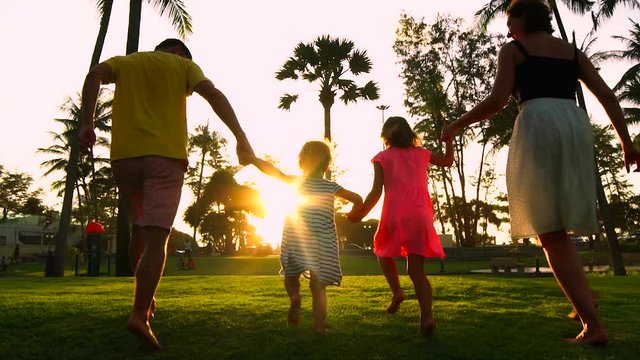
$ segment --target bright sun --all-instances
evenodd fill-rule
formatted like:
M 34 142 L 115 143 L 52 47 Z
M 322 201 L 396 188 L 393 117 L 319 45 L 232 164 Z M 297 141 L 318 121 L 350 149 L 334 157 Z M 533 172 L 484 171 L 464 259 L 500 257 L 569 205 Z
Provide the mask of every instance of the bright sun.
M 251 186 L 260 192 L 260 196 L 266 213 L 263 218 L 251 215 L 247 215 L 248 221 L 255 227 L 257 235 L 263 238 L 264 242 L 269 244 L 274 249 L 279 247 L 285 220 L 288 215 L 293 213 L 295 209 L 302 201 L 301 197 L 297 192 L 294 186 L 272 178 L 258 172 L 258 175 L 250 174 L 242 174 L 250 177 L 253 184 Z

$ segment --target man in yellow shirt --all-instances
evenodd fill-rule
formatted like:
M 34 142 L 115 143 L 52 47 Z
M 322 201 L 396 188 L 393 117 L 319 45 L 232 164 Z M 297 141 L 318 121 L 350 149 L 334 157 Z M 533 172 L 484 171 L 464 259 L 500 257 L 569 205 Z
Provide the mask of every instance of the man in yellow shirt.
M 177 39 L 166 39 L 157 46 L 153 52 L 139 52 L 124 56 L 116 56 L 97 65 L 87 73 L 82 92 L 82 125 L 78 138 L 80 149 L 86 149 L 94 145 L 96 137 L 93 120 L 99 88 L 101 84 L 115 83 L 112 118 L 111 162 L 113 174 L 121 196 L 133 218 L 130 252 L 131 266 L 135 273 L 135 291 L 133 308 L 128 321 L 128 330 L 139 338 L 150 351 L 159 350 L 160 346 L 149 324 L 155 308 L 154 296 L 165 266 L 167 240 L 178 208 L 184 176 L 187 166 L 187 145 L 186 98 L 194 91 L 203 97 L 236 137 L 238 161 L 244 165 L 252 162 L 255 156 L 246 136 L 226 96 L 207 79 L 198 65 L 192 61 L 191 53 L 184 43 Z

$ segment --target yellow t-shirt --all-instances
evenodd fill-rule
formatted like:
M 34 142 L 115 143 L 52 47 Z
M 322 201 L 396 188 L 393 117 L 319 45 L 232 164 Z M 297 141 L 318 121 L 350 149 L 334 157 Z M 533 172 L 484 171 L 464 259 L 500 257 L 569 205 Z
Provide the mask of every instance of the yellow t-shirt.
M 186 98 L 197 84 L 206 79 L 200 67 L 191 60 L 169 53 L 156 51 L 152 52 L 139 52 L 124 56 L 116 56 L 105 61 L 111 68 L 114 75 L 115 91 L 112 115 L 112 127 L 111 160 L 152 155 L 156 155 L 176 159 L 187 159 L 187 147 Z

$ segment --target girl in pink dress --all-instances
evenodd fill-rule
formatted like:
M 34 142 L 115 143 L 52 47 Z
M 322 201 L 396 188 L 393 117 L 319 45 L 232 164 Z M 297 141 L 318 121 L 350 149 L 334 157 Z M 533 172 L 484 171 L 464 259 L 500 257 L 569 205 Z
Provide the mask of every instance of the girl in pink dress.
M 417 136 L 403 117 L 389 117 L 383 126 L 381 135 L 386 147 L 371 160 L 374 166 L 374 179 L 372 189 L 361 207 L 355 207 L 349 215 L 351 221 L 360 221 L 375 205 L 381 196 L 383 187 L 385 194 L 380 222 L 374 237 L 374 250 L 386 279 L 392 291 L 392 300 L 386 311 L 395 314 L 405 297 L 399 281 L 395 258 L 404 255 L 407 259 L 407 271 L 413 284 L 420 308 L 420 318 L 419 335 L 423 336 L 430 335 L 436 327 L 432 311 L 432 292 L 430 283 L 424 272 L 424 258 L 429 257 L 445 258 L 443 249 L 434 227 L 432 203 L 427 189 L 429 164 L 450 167 L 453 163 L 453 146 L 451 141 L 446 142 L 446 151 L 444 155 L 434 153 L 421 147 Z

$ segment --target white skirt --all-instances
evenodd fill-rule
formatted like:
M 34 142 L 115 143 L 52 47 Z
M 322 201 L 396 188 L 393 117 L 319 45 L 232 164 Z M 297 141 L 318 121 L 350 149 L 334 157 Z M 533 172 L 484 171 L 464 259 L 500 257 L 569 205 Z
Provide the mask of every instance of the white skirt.
M 516 238 L 533 237 L 537 235 L 559 230 L 563 230 L 578 235 L 598 233 L 598 225 L 596 211 L 596 173 L 592 133 L 589 120 L 585 112 L 575 104 L 574 100 L 550 98 L 540 98 L 524 102 L 520 107 L 520 111 L 515 123 L 509 147 L 506 176 L 511 224 L 511 237 Z

